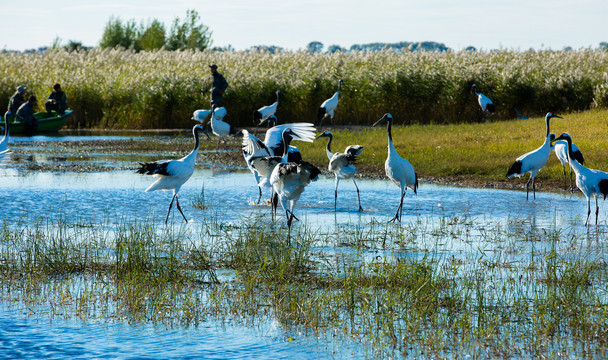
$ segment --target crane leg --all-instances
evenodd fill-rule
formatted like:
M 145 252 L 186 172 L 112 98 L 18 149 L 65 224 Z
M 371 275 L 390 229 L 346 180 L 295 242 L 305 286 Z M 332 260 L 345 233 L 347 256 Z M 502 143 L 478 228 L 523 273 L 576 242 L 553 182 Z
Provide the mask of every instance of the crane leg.
M 361 205 L 360 196 L 359 188 L 358 187 L 354 178 L 353 176 L 353 180 L 352 178 L 354 185 L 355 185 L 358 197 L 359 205 L 359 212 L 363 212 L 364 211 Z
M 598 224 L 598 220 L 599 208 L 598 199 L 599 195 L 597 193 L 595 197 L 596 203 L 596 214 L 595 212 L 596 217 L 596 221 L 595 223 L 597 227 Z
M 256 204 L 257 206 L 260 202 L 262 195 L 262 190 L 260 186 L 258 186 L 259 192 L 259 196 L 256 202 Z
M 567 191 L 567 184 L 566 180 L 567 178 L 565 167 L 566 166 L 562 165 L 563 171 L 564 183 L 564 187 Z
M 175 201 L 176 193 L 172 198 L 171 202 L 170 203 L 167 215 L 165 224 L 169 223 L 168 222 L 168 218 L 173 204 L 174 199 Z
M 535 201 L 535 177 L 532 182 L 533 188 L 533 197 Z
M 337 189 L 338 189 L 339 180 L 336 176 L 335 183 L 335 197 L 334 210 L 336 213 L 337 209 L 337 199 L 338 193 Z
M 401 222 L 401 218 L 400 213 L 402 210 L 403 201 L 405 192 L 402 192 L 401 197 L 400 204 L 395 215 L 389 222 L 393 222 L 397 221 Z
M 588 211 L 587 218 L 585 224 L 586 227 L 588 224 L 588 220 L 591 212 L 590 207 L 590 198 L 586 199 L 588 200 Z
M 572 177 L 573 179 L 572 171 L 573 173 L 572 168 L 570 168 L 570 191 L 573 192 L 574 190 L 572 180 L 573 180 Z
M 177 196 L 176 194 L 176 204 L 177 208 L 182 215 L 186 223 L 188 223 L 188 221 L 183 212 L 180 206 L 178 197 Z
M 532 179 L 532 178 L 531 176 L 526 184 L 527 195 L 526 193 L 526 199 L 529 200 L 529 185 Z

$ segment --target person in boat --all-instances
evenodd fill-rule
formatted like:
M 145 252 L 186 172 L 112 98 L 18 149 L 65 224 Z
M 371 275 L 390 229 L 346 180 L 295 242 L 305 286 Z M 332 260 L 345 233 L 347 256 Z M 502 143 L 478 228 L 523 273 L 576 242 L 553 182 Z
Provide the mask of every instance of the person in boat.
M 217 71 L 218 66 L 214 64 L 209 66 L 210 70 L 213 77 L 212 89 L 211 90 L 211 103 L 214 103 L 218 108 L 223 107 L 222 96 L 228 86 L 228 82 L 226 80 L 223 75 L 218 72 Z
M 38 122 L 37 118 L 34 115 L 37 102 L 37 98 L 33 95 L 28 98 L 28 101 L 20 106 L 16 113 L 16 118 L 20 121 L 25 122 L 26 131 L 29 135 L 37 132 Z
M 67 98 L 64 92 L 63 92 L 59 83 L 55 83 L 53 86 L 53 89 L 45 103 L 46 110 L 49 117 L 52 115 L 51 112 L 52 110 L 56 110 L 58 115 L 63 115 L 67 107 Z
M 25 87 L 23 86 L 18 86 L 15 93 L 14 93 L 10 99 L 8 109 L 9 112 L 14 115 L 22 104 L 25 103 L 24 92 L 25 94 Z

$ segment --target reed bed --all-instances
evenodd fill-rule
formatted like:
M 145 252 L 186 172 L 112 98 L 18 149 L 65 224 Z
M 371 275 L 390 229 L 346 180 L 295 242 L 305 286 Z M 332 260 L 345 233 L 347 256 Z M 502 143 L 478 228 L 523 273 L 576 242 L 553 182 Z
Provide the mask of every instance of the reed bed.
M 291 246 L 287 244 L 287 228 L 268 225 L 257 218 L 245 218 L 238 224 L 225 224 L 211 213 L 203 223 L 185 227 L 159 227 L 147 220 L 106 221 L 98 225 L 87 221 L 36 220 L 31 226 L 29 219 L 0 226 L 0 298 L 17 306 L 25 306 L 34 316 L 76 318 L 108 322 L 150 323 L 171 327 L 190 327 L 212 319 L 225 323 L 259 324 L 275 320 L 289 333 L 315 336 L 330 341 L 360 342 L 371 357 L 452 357 L 456 354 L 470 354 L 475 357 L 551 357 L 558 353 L 568 357 L 605 357 L 608 350 L 608 295 L 605 290 L 608 272 L 603 241 L 607 234 L 600 228 L 583 234 L 572 230 L 536 230 L 523 220 L 512 219 L 509 227 L 480 223 L 464 214 L 452 214 L 431 224 L 424 220 L 397 226 L 374 222 L 363 227 L 345 224 L 336 232 L 297 227 L 289 234 Z M 453 253 L 454 243 L 472 244 L 469 251 Z
M 17 85 L 26 85 L 29 93 L 45 99 L 54 81 L 59 81 L 67 94 L 69 106 L 76 111 L 67 126 L 74 128 L 189 128 L 192 112 L 196 109 L 209 107 L 210 78 L 208 64 L 217 63 L 231 85 L 224 99 L 229 112 L 228 119 L 234 126 L 246 126 L 251 124 L 253 110 L 273 102 L 275 90 L 281 89 L 284 94 L 277 115 L 282 122 L 313 121 L 319 104 L 335 92 L 338 78 L 345 81 L 334 123 L 340 125 L 367 124 L 390 111 L 398 124 L 452 124 L 477 122 L 483 119 L 471 90 L 472 83 L 478 84 L 481 92 L 493 99 L 498 109 L 494 119 L 506 120 L 516 118 L 514 107 L 524 114 L 538 116 L 548 112 L 568 112 L 608 106 L 608 52 L 588 49 L 573 51 L 554 51 L 440 52 L 396 53 L 392 51 L 319 54 L 300 52 L 269 53 L 263 52 L 165 51 L 141 52 L 95 49 L 78 51 L 53 50 L 40 54 L 0 53 L 0 65 L 4 71 L 0 83 L 0 107 L 6 108 L 10 96 Z

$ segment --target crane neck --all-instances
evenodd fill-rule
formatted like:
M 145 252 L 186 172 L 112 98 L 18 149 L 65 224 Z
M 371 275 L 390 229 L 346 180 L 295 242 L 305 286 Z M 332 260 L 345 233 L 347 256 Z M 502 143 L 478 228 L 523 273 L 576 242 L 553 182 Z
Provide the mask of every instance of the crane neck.
M 548 137 L 550 133 L 550 119 L 547 115 L 546 120 L 546 137 Z
M 390 119 L 387 119 L 387 123 L 388 143 L 388 150 L 389 154 L 392 152 L 396 152 L 396 150 L 394 146 L 392 135 L 392 119 L 388 118 Z
M 333 154 L 331 150 L 331 144 L 333 140 L 333 135 L 331 134 L 328 135 L 329 139 L 329 140 L 326 147 L 326 153 L 330 161 L 333 156 Z
M 284 152 L 282 158 L 282 162 L 287 162 L 288 156 L 289 145 L 291 141 L 291 137 L 288 135 L 286 131 L 283 131 L 282 136 L 283 146 Z
M 339 81 L 338 89 L 337 92 L 340 92 L 341 90 L 342 83 L 343 82 Z

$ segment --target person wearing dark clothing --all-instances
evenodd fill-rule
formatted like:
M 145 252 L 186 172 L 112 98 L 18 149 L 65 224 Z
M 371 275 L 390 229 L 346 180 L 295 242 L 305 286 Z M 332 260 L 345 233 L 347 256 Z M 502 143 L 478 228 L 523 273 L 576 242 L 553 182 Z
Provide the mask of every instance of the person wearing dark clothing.
M 213 79 L 212 87 L 211 92 L 211 102 L 215 104 L 216 107 L 223 107 L 222 96 L 228 86 L 228 82 L 225 79 L 222 74 L 218 73 L 217 70 L 218 66 L 214 64 L 209 66 Z
M 9 112 L 14 115 L 22 104 L 25 103 L 24 94 L 25 90 L 25 86 L 18 86 L 15 93 L 13 95 L 10 99 L 8 109 Z
M 59 83 L 55 83 L 53 86 L 53 90 L 45 103 L 45 107 L 48 115 L 50 118 L 52 110 L 56 110 L 59 115 L 63 115 L 67 107 L 67 98 L 64 92 L 63 92 Z
M 20 106 L 16 113 L 16 117 L 18 121 L 22 121 L 25 122 L 26 131 L 28 134 L 37 133 L 38 122 L 37 118 L 34 116 L 35 108 L 37 101 L 36 97 L 32 95 L 29 97 L 28 101 Z

